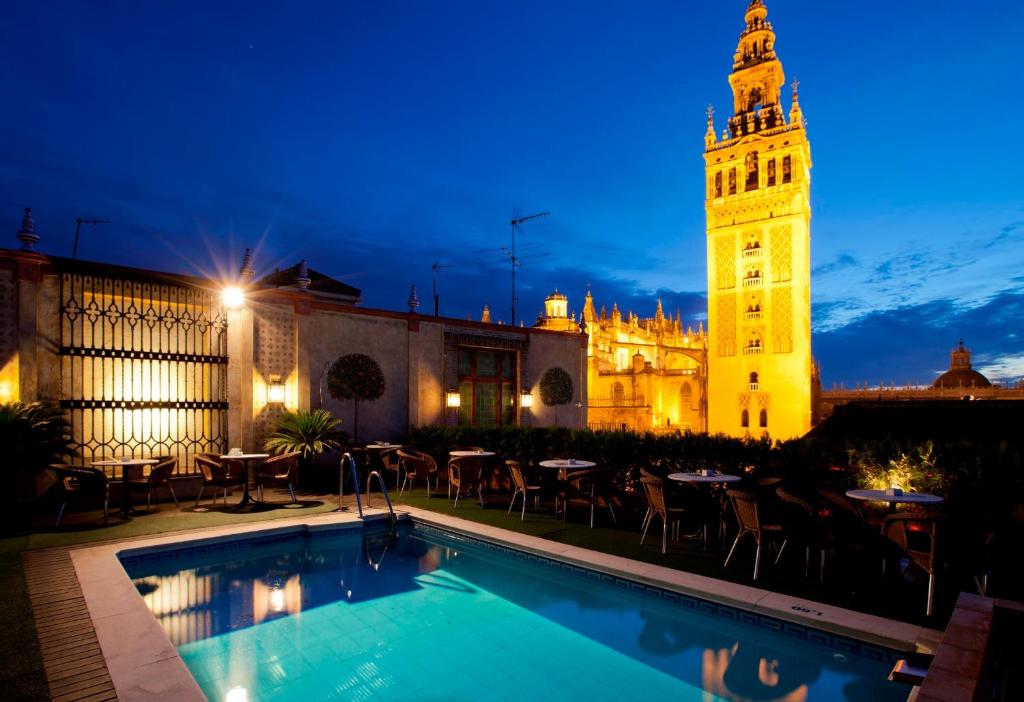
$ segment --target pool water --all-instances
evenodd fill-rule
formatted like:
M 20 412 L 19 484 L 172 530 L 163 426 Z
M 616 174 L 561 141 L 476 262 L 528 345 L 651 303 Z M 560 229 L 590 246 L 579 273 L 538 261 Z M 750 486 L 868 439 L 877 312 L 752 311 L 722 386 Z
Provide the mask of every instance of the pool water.
M 547 561 L 430 528 L 406 525 L 394 532 L 371 528 L 320 535 L 301 533 L 121 558 L 132 579 L 209 699 L 230 702 L 249 700 L 560 700 L 674 700 L 776 700 L 790 702 L 829 700 L 905 700 L 910 688 L 885 680 L 895 653 L 788 624 Z

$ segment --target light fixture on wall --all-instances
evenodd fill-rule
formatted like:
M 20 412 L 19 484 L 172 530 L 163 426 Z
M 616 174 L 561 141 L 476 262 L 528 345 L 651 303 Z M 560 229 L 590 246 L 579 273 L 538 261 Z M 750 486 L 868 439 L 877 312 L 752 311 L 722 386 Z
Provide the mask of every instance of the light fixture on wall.
M 223 305 L 230 309 L 235 309 L 240 307 L 244 304 L 245 296 L 243 289 L 237 286 L 227 286 L 222 290 L 221 297 Z
M 533 398 L 532 393 L 530 389 L 525 387 L 521 389 L 520 396 L 520 406 L 525 409 L 530 409 L 533 405 Z
M 457 388 L 449 388 L 446 393 L 446 406 L 449 408 L 459 408 L 461 405 L 461 395 Z
M 279 376 L 271 376 L 267 385 L 267 400 L 268 404 L 284 404 L 286 399 L 286 386 Z

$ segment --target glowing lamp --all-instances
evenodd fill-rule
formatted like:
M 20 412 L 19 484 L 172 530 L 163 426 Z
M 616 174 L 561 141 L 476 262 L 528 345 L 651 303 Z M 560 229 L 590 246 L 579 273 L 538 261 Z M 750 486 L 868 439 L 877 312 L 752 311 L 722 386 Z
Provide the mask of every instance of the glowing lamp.
M 286 599 L 284 590 L 279 587 L 272 587 L 269 592 L 269 607 L 272 612 L 279 613 L 284 612 L 286 608 Z
M 286 386 L 278 376 L 272 376 L 267 386 L 267 400 L 268 404 L 284 404 L 286 399 Z
M 461 396 L 458 390 L 454 388 L 450 388 L 446 393 L 446 406 L 449 408 L 459 408 L 461 405 Z
M 520 395 L 520 406 L 525 409 L 530 409 L 533 405 L 533 397 L 531 392 L 529 388 L 522 388 Z
M 223 289 L 221 295 L 224 306 L 231 309 L 239 308 L 244 304 L 245 298 L 244 290 L 236 286 L 228 286 Z

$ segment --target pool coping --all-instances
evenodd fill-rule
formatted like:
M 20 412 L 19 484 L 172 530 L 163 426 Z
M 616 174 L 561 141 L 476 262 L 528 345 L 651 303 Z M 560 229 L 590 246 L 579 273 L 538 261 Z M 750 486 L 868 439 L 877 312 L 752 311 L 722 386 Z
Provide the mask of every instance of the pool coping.
M 364 522 L 353 513 L 341 512 L 256 523 L 122 541 L 72 550 L 70 555 L 118 700 L 206 701 L 205 695 L 129 578 L 117 555 L 126 550 L 138 555 L 184 544 L 217 543 L 248 535 L 361 528 Z M 560 543 L 405 505 L 398 513 L 401 518 L 487 540 L 537 555 L 555 558 L 596 571 L 889 648 L 899 650 L 933 653 L 944 632 L 743 585 Z M 367 510 L 367 522 L 386 518 L 386 511 Z

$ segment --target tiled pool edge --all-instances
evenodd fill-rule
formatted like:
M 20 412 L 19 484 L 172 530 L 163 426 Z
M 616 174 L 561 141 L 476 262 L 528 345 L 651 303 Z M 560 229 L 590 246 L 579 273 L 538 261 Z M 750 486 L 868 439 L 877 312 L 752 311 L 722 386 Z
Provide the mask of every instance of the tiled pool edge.
M 205 700 L 203 693 L 161 627 L 146 606 L 117 557 L 124 550 L 142 553 L 184 543 L 213 543 L 243 536 L 287 532 L 333 530 L 342 527 L 359 528 L 363 523 L 348 512 L 322 515 L 118 542 L 71 551 L 71 559 L 119 700 Z M 555 558 L 604 573 L 805 626 L 889 648 L 932 653 L 942 636 L 942 632 L 728 582 L 560 543 L 417 508 L 402 506 L 402 514 L 424 524 L 479 538 L 548 558 Z
M 933 653 L 944 633 L 940 631 L 744 585 L 599 552 L 411 507 L 403 507 L 414 521 L 493 541 L 540 556 L 557 558 L 590 569 L 739 609 L 762 614 L 767 616 L 892 649 Z
M 235 539 L 242 535 L 345 527 L 362 528 L 362 522 L 352 513 L 329 513 L 324 515 L 224 527 L 195 532 L 116 542 L 70 551 L 71 560 L 117 696 L 122 702 L 135 701 L 201 702 L 207 699 L 157 620 L 151 613 L 118 559 L 118 553 L 128 550 L 141 552 L 190 542 L 209 543 Z

